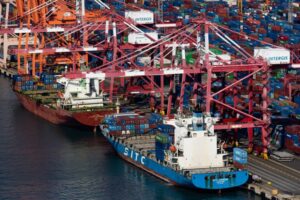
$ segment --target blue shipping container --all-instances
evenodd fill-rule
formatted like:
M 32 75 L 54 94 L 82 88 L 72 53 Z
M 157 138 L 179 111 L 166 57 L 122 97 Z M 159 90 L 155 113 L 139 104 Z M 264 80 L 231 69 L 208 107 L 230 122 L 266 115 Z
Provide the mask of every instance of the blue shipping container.
M 247 152 L 245 150 L 238 148 L 234 148 L 233 151 L 233 161 L 236 162 L 240 163 L 241 164 L 246 164 L 247 162 Z

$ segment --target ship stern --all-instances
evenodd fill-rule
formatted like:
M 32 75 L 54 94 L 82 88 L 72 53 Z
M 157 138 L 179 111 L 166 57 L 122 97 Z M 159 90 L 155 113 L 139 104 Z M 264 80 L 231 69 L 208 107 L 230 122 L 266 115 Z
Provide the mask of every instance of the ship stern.
M 192 174 L 191 178 L 192 180 L 193 186 L 199 189 L 210 190 L 217 190 L 228 189 L 240 186 L 246 183 L 248 180 L 249 175 L 247 170 L 240 170 L 240 171 L 220 172 L 211 173 L 197 174 Z

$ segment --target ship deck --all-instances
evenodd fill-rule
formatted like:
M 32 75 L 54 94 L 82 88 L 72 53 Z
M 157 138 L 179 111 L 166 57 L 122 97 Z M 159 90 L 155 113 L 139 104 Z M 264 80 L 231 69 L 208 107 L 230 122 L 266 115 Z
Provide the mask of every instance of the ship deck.
M 168 161 L 161 162 L 156 159 L 155 152 L 155 136 L 157 135 L 138 135 L 140 136 L 124 137 L 119 137 L 119 138 L 122 142 L 122 143 L 136 151 L 149 158 L 153 160 L 171 168 L 175 170 L 183 173 L 186 174 L 185 172 L 189 172 L 188 175 L 204 173 L 225 172 L 230 172 L 233 166 L 229 165 L 225 167 L 211 168 L 191 169 L 182 169 L 181 171 L 175 163 L 167 162 Z
M 155 151 L 155 135 L 146 135 L 142 136 L 136 136 L 125 138 L 123 138 L 123 141 L 125 145 L 141 153 L 142 155 L 150 157 L 152 159 L 156 159 L 154 151 Z

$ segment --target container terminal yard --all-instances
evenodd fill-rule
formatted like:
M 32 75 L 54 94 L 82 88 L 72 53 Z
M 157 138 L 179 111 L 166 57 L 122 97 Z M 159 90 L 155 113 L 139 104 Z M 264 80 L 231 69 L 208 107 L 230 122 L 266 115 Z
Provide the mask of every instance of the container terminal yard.
M 166 182 L 199 190 L 221 191 L 236 187 L 249 190 L 263 198 L 272 199 L 300 199 L 300 20 L 300 1 L 296 0 L 160 0 L 62 0 L 0 0 L 0 73 L 11 79 L 11 88 L 21 105 L 30 112 L 51 123 L 76 130 L 86 129 L 100 137 L 106 138 L 122 159 Z

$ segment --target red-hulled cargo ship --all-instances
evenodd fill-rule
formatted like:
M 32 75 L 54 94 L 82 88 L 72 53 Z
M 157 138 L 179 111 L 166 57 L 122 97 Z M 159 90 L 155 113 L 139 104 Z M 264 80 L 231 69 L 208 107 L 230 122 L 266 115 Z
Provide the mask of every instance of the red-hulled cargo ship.
M 113 108 L 109 109 L 107 108 L 102 110 L 88 111 L 71 111 L 60 108 L 50 106 L 46 104 L 40 103 L 33 99 L 29 96 L 21 93 L 16 92 L 16 96 L 17 96 L 20 102 L 27 110 L 44 119 L 52 123 L 61 125 L 74 126 L 85 126 L 93 128 L 98 126 L 106 115 L 111 114 L 116 112 Z
M 90 92 L 87 96 L 86 85 L 76 83 L 84 83 L 85 80 L 73 80 L 71 84 L 64 82 L 65 86 L 63 86 L 55 76 L 44 74 L 38 80 L 27 75 L 23 76 L 15 76 L 13 80 L 13 89 L 20 102 L 27 110 L 52 123 L 62 125 L 87 127 L 94 128 L 98 126 L 106 115 L 111 114 L 116 112 L 116 107 L 111 104 L 104 104 L 103 94 L 98 91 Z

